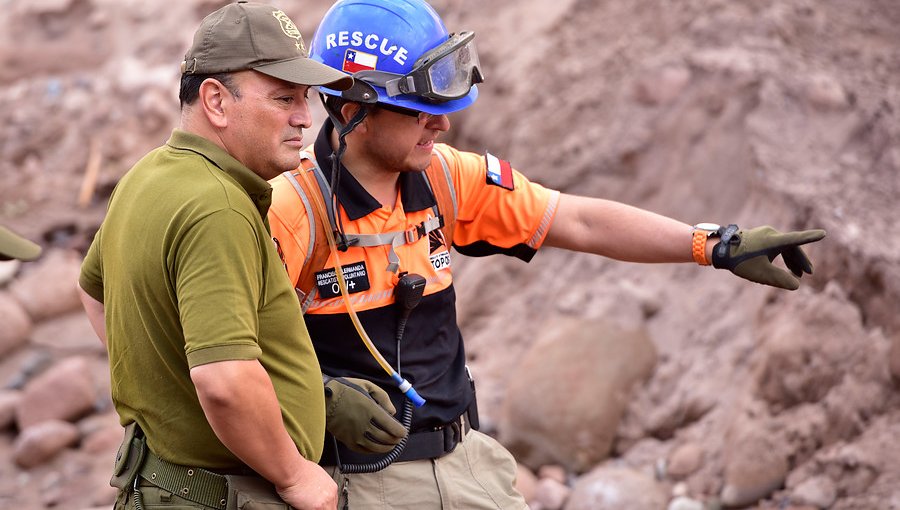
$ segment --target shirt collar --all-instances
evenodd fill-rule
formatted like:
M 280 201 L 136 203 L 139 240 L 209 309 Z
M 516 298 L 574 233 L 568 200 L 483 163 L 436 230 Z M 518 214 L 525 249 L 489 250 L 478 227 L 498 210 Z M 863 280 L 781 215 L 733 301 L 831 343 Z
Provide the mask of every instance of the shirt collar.
M 351 220 L 356 220 L 370 214 L 382 206 L 376 199 L 369 194 L 341 162 L 340 169 L 340 189 L 338 194 L 339 202 Z M 425 180 L 424 172 L 402 172 L 399 177 L 401 201 L 405 212 L 413 212 L 435 207 L 436 201 Z M 314 144 L 314 153 L 318 165 L 328 180 L 331 176 L 333 156 L 333 151 L 330 140 L 330 134 L 334 129 L 334 125 L 330 118 L 324 122 Z
M 222 148 L 202 136 L 181 130 L 175 128 L 166 144 L 170 147 L 194 152 L 202 156 L 229 176 L 244 190 L 260 212 L 262 218 L 266 218 L 267 212 L 271 204 L 272 189 L 269 183 L 237 160 Z

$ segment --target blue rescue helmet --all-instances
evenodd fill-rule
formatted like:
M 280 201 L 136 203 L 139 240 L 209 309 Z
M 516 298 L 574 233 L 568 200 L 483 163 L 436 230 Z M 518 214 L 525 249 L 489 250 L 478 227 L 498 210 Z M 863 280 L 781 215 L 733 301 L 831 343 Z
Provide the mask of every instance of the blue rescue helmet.
M 445 114 L 461 110 L 472 104 L 478 96 L 477 83 L 484 81 L 472 32 L 449 33 L 436 11 L 423 0 L 339 0 L 327 11 L 310 44 L 310 58 L 333 68 L 352 74 L 357 84 L 348 91 L 339 91 L 325 87 L 318 87 L 321 93 L 364 103 L 381 103 L 432 114 Z

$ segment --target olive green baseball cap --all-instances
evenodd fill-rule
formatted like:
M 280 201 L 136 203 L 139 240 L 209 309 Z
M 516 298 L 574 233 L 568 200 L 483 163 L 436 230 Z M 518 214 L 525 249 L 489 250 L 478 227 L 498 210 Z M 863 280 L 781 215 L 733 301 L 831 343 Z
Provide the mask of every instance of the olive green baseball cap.
M 35 260 L 40 254 L 41 250 L 40 246 L 26 239 L 19 236 L 0 224 L 0 260 L 8 260 L 17 259 L 25 261 Z
M 321 85 L 340 90 L 347 90 L 354 83 L 351 76 L 308 58 L 308 52 L 299 29 L 287 15 L 273 6 L 241 0 L 223 7 L 205 17 L 194 35 L 193 43 L 181 65 L 182 74 L 211 74 L 251 69 L 295 84 L 315 86 Z

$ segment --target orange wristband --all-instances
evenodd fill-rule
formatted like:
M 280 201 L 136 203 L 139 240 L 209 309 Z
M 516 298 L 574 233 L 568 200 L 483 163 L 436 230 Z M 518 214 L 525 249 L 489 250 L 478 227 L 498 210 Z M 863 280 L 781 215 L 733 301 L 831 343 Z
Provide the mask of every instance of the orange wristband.
M 704 230 L 697 229 L 693 231 L 692 238 L 692 253 L 693 259 L 698 265 L 707 266 L 711 264 L 706 255 L 706 244 L 709 236 L 709 232 Z

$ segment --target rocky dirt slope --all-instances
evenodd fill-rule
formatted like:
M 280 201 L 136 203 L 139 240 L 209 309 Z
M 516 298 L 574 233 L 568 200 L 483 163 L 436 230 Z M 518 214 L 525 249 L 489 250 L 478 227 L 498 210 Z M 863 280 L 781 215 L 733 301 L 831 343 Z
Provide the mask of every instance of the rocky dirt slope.
M 448 140 L 465 149 L 497 153 L 536 181 L 569 192 L 622 200 L 684 220 L 829 230 L 826 240 L 809 249 L 817 271 L 794 293 L 755 286 L 722 272 L 692 266 L 640 266 L 547 249 L 527 265 L 512 260 L 456 258 L 461 319 L 479 390 L 483 426 L 511 447 L 523 465 L 521 482 L 535 509 L 794 508 L 900 509 L 900 414 L 894 381 L 900 374 L 900 239 L 892 229 L 899 185 L 900 5 L 890 0 L 763 0 L 752 2 L 717 0 L 594 2 L 575 0 L 436 0 L 450 29 L 475 29 L 488 80 L 474 109 L 455 116 Z M 70 291 L 80 254 L 102 217 L 105 199 L 117 179 L 146 151 L 164 141 L 177 117 L 177 65 L 199 19 L 222 1 L 9 0 L 0 14 L 0 220 L 48 248 L 41 261 L 22 266 L 0 296 L 0 508 L 107 507 L 112 493 L 105 485 L 118 432 L 108 401 L 107 363 Z M 309 38 L 329 1 L 279 2 Z

